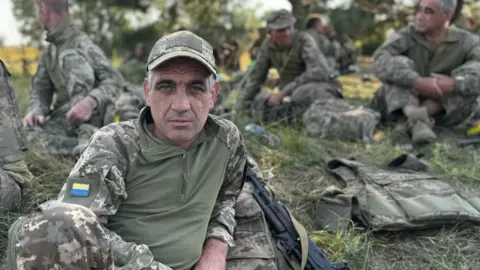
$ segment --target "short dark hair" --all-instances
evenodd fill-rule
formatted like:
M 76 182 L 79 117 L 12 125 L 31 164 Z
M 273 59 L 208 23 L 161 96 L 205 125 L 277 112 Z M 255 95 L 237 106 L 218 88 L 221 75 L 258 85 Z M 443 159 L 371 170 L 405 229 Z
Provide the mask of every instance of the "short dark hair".
M 68 0 L 39 0 L 41 1 L 47 5 L 51 10 L 57 14 L 62 15 L 60 14 L 68 13 Z
M 306 28 L 309 29 L 314 28 L 317 23 L 322 23 L 321 19 L 319 18 L 311 18 L 307 21 L 306 26 Z

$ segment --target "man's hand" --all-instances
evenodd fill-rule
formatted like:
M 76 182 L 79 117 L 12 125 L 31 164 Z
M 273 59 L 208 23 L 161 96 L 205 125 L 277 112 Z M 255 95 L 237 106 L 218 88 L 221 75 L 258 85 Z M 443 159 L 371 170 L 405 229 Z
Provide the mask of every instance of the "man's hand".
M 218 239 L 211 238 L 206 241 L 203 252 L 198 262 L 194 268 L 194 270 L 226 270 L 226 259 L 228 251 L 228 247 L 226 243 Z
M 286 95 L 286 94 L 282 92 L 277 92 L 279 93 L 271 94 L 269 97 L 267 101 L 267 104 L 273 105 L 277 105 L 281 103 L 283 99 Z
M 96 100 L 95 100 L 91 97 L 87 96 L 80 101 L 72 108 L 71 108 L 67 114 L 67 118 L 70 122 L 78 124 L 84 123 L 90 119 L 93 113 L 93 111 L 97 106 L 98 105 Z
M 26 127 L 31 126 L 44 124 L 45 122 L 45 117 L 41 115 L 35 115 L 32 113 L 30 113 L 26 115 L 23 120 L 23 125 Z
M 420 95 L 427 97 L 435 98 L 437 99 L 442 97 L 443 96 L 443 92 L 439 86 L 437 84 L 437 79 L 433 77 L 421 77 L 423 78 L 418 78 L 414 83 L 414 87 Z
M 445 75 L 439 74 L 432 74 L 432 77 L 436 79 L 436 83 L 437 85 L 441 90 L 444 95 L 447 95 L 453 92 L 454 88 L 454 79 L 451 77 Z

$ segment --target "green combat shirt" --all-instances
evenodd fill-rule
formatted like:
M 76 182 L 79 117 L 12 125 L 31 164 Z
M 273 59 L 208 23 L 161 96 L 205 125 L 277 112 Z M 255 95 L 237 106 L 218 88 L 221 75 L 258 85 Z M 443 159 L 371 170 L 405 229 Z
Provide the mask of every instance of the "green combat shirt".
M 60 201 L 83 205 L 91 209 L 99 218 L 104 227 L 111 246 L 116 266 L 132 269 L 192 269 L 202 254 L 203 244 L 207 238 L 218 238 L 227 243 L 230 247 L 234 247 L 233 232 L 236 223 L 234 218 L 235 212 L 233 207 L 243 185 L 246 160 L 246 151 L 239 131 L 232 122 L 210 115 L 199 137 L 185 150 L 155 138 L 146 127 L 152 120 L 149 107 L 142 109 L 139 119 L 118 123 L 114 123 L 100 129 L 93 137 L 71 173 L 59 196 Z
M 269 69 L 273 67 L 278 70 L 280 79 L 279 87 L 288 97 L 300 86 L 306 83 L 313 82 L 330 82 L 335 77 L 333 69 L 329 65 L 325 57 L 311 35 L 305 32 L 294 32 L 292 48 L 282 49 L 278 48 L 271 39 L 267 39 L 262 45 L 258 54 L 257 60 L 253 69 L 249 74 L 249 82 L 241 98 L 241 103 L 245 108 L 251 102 L 260 91 L 261 86 L 267 77 Z
M 56 109 L 65 105 L 72 106 L 85 97 L 90 96 L 98 101 L 98 106 L 100 110 L 112 101 L 117 99 L 121 92 L 123 79 L 120 74 L 112 66 L 110 62 L 101 49 L 91 41 L 87 35 L 71 24 L 65 19 L 55 31 L 47 33 L 48 46 L 42 53 L 39 59 L 37 70 L 32 80 L 28 112 L 37 115 L 48 115 L 52 106 Z M 55 103 L 51 104 L 55 93 Z
M 467 31 L 451 26 L 449 29 L 446 39 L 435 49 L 429 49 L 429 44 L 421 33 L 416 32 L 413 25 L 411 25 L 393 34 L 392 38 L 376 50 L 374 54 L 374 68 L 376 76 L 383 82 L 408 88 L 412 88 L 415 80 L 420 77 L 425 77 L 429 76 L 433 73 L 443 74 L 454 78 L 455 85 L 453 94 L 460 96 L 475 96 L 480 94 L 480 45 L 479 38 Z M 415 69 L 411 68 L 406 59 L 411 59 L 414 63 Z

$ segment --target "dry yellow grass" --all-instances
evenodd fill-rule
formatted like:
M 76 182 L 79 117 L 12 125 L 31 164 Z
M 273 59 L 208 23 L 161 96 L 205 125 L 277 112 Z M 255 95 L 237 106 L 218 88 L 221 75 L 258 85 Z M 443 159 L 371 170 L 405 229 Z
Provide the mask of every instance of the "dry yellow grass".
M 22 61 L 26 60 L 27 68 L 29 74 L 34 74 L 37 69 L 37 60 L 41 53 L 41 52 L 38 48 L 32 47 L 9 46 L 7 47 L 0 47 L 0 58 L 7 66 L 10 72 L 19 74 L 23 73 L 23 63 Z M 117 67 L 122 63 L 123 59 L 122 57 L 118 56 L 114 54 L 112 61 L 112 66 Z

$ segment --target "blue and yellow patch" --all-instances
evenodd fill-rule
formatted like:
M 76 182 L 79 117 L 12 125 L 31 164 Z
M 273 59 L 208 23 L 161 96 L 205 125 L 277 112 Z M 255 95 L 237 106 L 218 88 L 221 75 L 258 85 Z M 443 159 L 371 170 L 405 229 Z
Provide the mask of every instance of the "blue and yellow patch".
M 71 191 L 71 195 L 74 196 L 87 196 L 89 195 L 89 191 L 90 185 L 88 184 L 73 183 Z

